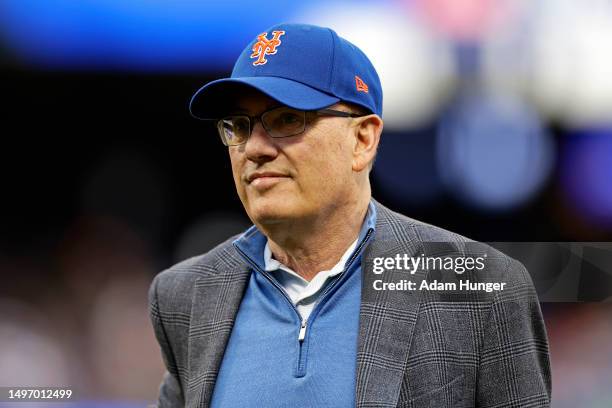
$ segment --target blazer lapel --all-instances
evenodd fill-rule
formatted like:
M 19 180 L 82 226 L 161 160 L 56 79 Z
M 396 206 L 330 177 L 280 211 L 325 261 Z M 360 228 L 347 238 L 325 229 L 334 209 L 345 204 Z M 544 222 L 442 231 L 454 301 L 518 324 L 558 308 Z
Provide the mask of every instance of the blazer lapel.
M 233 246 L 228 248 L 220 254 L 215 268 L 217 272 L 210 276 L 203 277 L 196 280 L 192 303 L 192 308 L 188 343 L 189 343 L 188 355 L 190 379 L 187 392 L 187 402 L 189 407 L 208 408 L 224 352 L 245 290 L 250 276 L 250 268 L 237 253 Z
M 410 275 L 403 271 L 386 271 L 379 275 L 373 273 L 373 259 L 379 257 L 393 257 L 397 254 L 412 256 L 419 252 L 421 246 L 413 229 L 407 230 L 405 221 L 401 223 L 399 219 L 389 210 L 375 202 L 377 213 L 375 238 L 365 251 L 362 261 L 362 285 L 357 363 L 356 404 L 357 408 L 374 407 L 397 407 L 400 390 L 406 369 L 408 355 L 419 307 L 420 291 L 388 290 L 373 290 L 373 281 L 379 279 L 385 282 L 398 282 L 402 279 L 409 279 L 417 282 L 424 277 L 424 273 Z

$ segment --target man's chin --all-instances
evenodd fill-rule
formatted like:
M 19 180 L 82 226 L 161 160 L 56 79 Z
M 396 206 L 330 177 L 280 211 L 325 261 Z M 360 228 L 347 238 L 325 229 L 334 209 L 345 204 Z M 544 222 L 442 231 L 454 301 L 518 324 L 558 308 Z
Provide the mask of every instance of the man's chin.
M 259 198 L 250 204 L 250 208 L 249 215 L 254 223 L 262 225 L 271 225 L 278 224 L 291 219 L 294 219 L 300 216 L 300 212 L 296 205 L 295 205 L 286 199 L 280 198 Z
M 251 217 L 256 224 L 265 225 L 275 225 L 292 218 L 291 212 L 287 211 L 282 211 L 282 209 L 277 209 L 267 208 L 265 209 L 260 209 L 253 211 Z

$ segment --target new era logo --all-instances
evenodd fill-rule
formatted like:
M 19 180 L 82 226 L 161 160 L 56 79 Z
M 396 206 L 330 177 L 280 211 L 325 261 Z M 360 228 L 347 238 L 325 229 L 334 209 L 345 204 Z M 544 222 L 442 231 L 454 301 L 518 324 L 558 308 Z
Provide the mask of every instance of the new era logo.
M 357 91 L 362 92 L 368 93 L 368 87 L 366 83 L 358 76 L 355 76 L 355 80 L 356 86 Z
M 267 38 L 267 33 L 263 33 L 258 36 L 256 41 L 252 48 L 252 53 L 250 58 L 258 58 L 253 63 L 254 66 L 263 65 L 267 63 L 266 55 L 271 55 L 276 54 L 277 48 L 281 43 L 280 37 L 285 34 L 285 31 L 272 31 L 273 36 L 271 40 Z

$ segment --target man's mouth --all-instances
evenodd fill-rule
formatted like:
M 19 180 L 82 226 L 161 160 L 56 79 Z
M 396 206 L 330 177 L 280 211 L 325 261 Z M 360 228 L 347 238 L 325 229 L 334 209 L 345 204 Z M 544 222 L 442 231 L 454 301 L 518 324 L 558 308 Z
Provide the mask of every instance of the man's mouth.
M 270 171 L 266 171 L 262 172 L 255 172 L 250 174 L 247 178 L 247 184 L 251 184 L 255 182 L 258 183 L 262 183 L 264 182 L 282 178 L 288 178 L 289 176 L 283 173 L 276 172 Z
M 247 185 L 253 188 L 261 193 L 273 187 L 278 184 L 290 179 L 290 176 L 285 173 L 278 172 L 274 171 L 257 171 L 248 175 L 246 179 Z

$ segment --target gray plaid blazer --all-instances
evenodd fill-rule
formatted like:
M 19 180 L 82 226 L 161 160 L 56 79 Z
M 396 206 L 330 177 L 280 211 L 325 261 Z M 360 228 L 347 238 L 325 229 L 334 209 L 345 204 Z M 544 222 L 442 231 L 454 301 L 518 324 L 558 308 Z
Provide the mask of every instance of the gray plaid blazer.
M 425 291 L 370 291 L 368 285 L 373 258 L 398 254 L 421 255 L 425 242 L 445 242 L 459 252 L 468 240 L 458 235 L 398 214 L 375 202 L 377 210 L 376 236 L 366 248 L 362 260 L 363 277 L 357 360 L 356 407 L 545 407 L 550 405 L 551 383 L 548 344 L 544 323 L 531 279 L 520 263 L 496 251 L 487 260 L 486 274 L 497 276 L 509 284 L 506 291 L 480 294 L 458 301 L 450 301 L 441 295 Z M 151 319 L 167 371 L 160 386 L 158 405 L 162 407 L 208 407 L 219 368 L 250 273 L 250 268 L 233 247 L 230 239 L 207 253 L 184 261 L 157 275 L 151 285 L 149 293 Z

